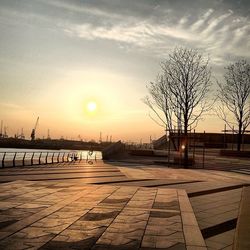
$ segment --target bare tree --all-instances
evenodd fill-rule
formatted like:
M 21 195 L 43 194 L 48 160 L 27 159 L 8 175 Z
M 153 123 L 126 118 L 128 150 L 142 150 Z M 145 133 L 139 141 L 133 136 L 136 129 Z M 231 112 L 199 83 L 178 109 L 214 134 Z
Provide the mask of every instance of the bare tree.
M 208 93 L 211 85 L 210 76 L 211 78 L 211 71 L 209 65 L 209 59 L 205 57 L 196 50 L 184 48 L 176 48 L 169 56 L 169 58 L 161 63 L 161 72 L 157 77 L 156 82 L 151 82 L 148 87 L 150 96 L 148 96 L 143 100 L 150 108 L 155 116 L 151 116 L 158 124 L 164 126 L 171 133 L 176 126 L 180 130 L 184 137 L 182 144 L 182 148 L 184 145 L 184 165 L 187 166 L 188 162 L 188 131 L 195 128 L 203 113 L 211 108 L 211 103 L 209 103 Z
M 218 83 L 219 89 L 218 95 L 220 103 L 217 110 L 217 113 L 220 118 L 228 124 L 232 131 L 236 125 L 238 129 L 236 130 L 238 135 L 237 144 L 237 151 L 241 151 L 242 137 L 250 123 L 250 64 L 243 60 L 238 61 L 238 62 L 231 64 L 227 67 L 224 76 L 225 80 L 224 84 Z

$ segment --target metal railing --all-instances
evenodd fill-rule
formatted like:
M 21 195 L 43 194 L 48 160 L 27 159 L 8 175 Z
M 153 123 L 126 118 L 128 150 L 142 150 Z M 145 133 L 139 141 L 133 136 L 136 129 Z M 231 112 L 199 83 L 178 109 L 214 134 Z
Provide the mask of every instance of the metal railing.
M 62 163 L 67 162 L 69 163 L 85 161 L 90 164 L 93 164 L 93 162 L 102 159 L 101 153 L 97 151 L 88 151 L 55 151 L 57 152 L 49 151 L 38 151 L 8 152 L 0 152 L 0 168 L 8 167 L 25 166 L 41 165 L 45 164 Z

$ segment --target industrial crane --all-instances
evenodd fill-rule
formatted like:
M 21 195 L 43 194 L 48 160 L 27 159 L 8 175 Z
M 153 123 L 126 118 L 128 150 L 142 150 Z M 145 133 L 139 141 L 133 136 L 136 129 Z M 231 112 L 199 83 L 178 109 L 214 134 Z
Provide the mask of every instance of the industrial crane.
M 31 135 L 31 139 L 32 141 L 35 140 L 35 136 L 37 125 L 38 127 L 39 118 L 38 116 L 34 127 L 32 130 Z

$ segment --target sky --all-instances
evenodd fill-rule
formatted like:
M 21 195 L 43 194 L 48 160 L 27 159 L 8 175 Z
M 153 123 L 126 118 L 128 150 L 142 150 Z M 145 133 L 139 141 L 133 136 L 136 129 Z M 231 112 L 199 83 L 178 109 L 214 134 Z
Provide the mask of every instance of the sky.
M 223 80 L 224 66 L 241 58 L 250 59 L 250 2 L 246 0 L 237 1 L 215 0 L 136 0 L 0 0 L 0 117 L 7 129 L 8 134 L 12 136 L 23 129 L 27 139 L 39 115 L 39 123 L 36 136 L 46 138 L 48 129 L 52 138 L 70 138 L 88 140 L 98 140 L 101 131 L 104 139 L 111 134 L 113 140 L 148 142 L 150 137 L 154 139 L 164 134 L 164 129 L 153 122 L 149 115 L 149 108 L 141 101 L 147 94 L 147 85 L 155 79 L 160 70 L 160 64 L 177 45 L 197 49 L 210 58 L 213 78 Z M 220 132 L 223 128 L 223 122 L 213 115 L 208 115 L 198 124 L 197 131 Z M 87 109 L 90 102 L 95 102 L 96 110 Z

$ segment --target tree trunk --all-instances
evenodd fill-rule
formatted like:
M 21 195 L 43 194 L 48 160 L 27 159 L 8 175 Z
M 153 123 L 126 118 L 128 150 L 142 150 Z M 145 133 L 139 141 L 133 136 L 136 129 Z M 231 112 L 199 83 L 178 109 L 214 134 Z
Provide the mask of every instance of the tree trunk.
M 242 137 L 242 124 L 240 121 L 239 126 L 239 127 L 237 139 L 237 151 L 241 151 Z
M 185 119 L 184 126 L 184 147 L 185 145 L 184 152 L 184 168 L 188 168 L 188 126 L 187 119 Z

